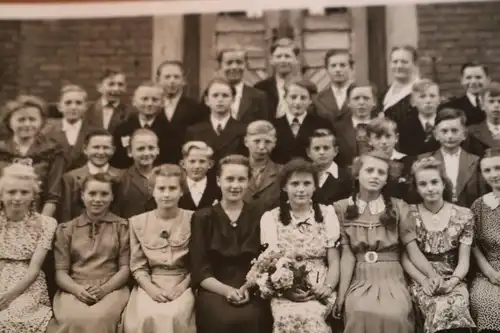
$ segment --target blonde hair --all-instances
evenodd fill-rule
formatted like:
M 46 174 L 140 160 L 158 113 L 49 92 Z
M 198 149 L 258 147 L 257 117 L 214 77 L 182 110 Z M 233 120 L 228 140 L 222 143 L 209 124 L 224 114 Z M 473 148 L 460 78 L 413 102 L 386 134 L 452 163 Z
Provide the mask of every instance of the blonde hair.
M 22 162 L 17 162 L 12 164 L 5 167 L 2 171 L 2 175 L 0 178 L 0 193 L 2 193 L 6 180 L 14 180 L 31 181 L 34 195 L 37 195 L 41 190 L 41 184 L 35 171 L 34 167 Z
M 173 177 L 178 179 L 182 191 L 184 191 L 188 188 L 187 185 L 186 175 L 184 171 L 180 166 L 173 164 L 164 164 L 153 168 L 151 176 L 149 178 L 149 185 L 153 188 L 155 187 L 156 181 L 158 177 L 164 177 L 169 178 Z
M 247 127 L 246 131 L 246 135 L 250 136 L 251 135 L 265 134 L 269 135 L 276 136 L 276 130 L 272 123 L 268 121 L 264 120 L 258 120 L 251 122 Z
M 213 149 L 204 142 L 202 141 L 189 141 L 182 146 L 182 154 L 184 158 L 188 156 L 192 150 L 197 150 L 206 155 L 207 158 L 211 159 L 214 153 Z
M 82 93 L 84 97 L 83 97 L 85 101 L 87 101 L 88 95 L 87 93 L 81 86 L 72 84 L 68 84 L 63 86 L 60 91 L 60 99 L 62 99 L 63 98 L 65 94 L 73 92 Z
M 435 82 L 429 79 L 419 79 L 421 80 L 417 80 L 412 86 L 412 92 L 415 93 L 424 93 L 428 89 L 431 87 L 436 86 L 438 89 L 439 91 L 439 85 Z

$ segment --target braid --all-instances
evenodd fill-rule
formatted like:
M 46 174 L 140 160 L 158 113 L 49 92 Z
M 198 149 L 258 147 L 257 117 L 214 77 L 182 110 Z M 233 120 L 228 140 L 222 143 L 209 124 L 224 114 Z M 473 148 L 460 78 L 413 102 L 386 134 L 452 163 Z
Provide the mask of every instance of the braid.
M 380 220 L 383 226 L 384 225 L 387 229 L 391 230 L 394 230 L 397 224 L 397 216 L 395 210 L 393 206 L 393 203 L 388 186 L 385 186 L 381 193 L 384 201 L 385 207 L 386 207 L 384 213 L 381 215 Z
M 358 208 L 356 204 L 356 199 L 359 189 L 359 184 L 358 180 L 355 179 L 353 182 L 353 191 L 351 196 L 352 204 L 349 204 L 346 209 L 344 217 L 347 220 L 353 220 L 359 217 L 359 213 Z
M 312 204 L 312 205 L 314 212 L 314 217 L 316 222 L 320 223 L 324 222 L 324 217 L 321 210 L 319 203 L 317 201 L 313 201 Z
M 288 202 L 288 198 L 287 194 L 283 191 L 280 192 L 279 207 L 279 217 L 280 221 L 284 226 L 289 225 L 291 221 L 290 208 Z

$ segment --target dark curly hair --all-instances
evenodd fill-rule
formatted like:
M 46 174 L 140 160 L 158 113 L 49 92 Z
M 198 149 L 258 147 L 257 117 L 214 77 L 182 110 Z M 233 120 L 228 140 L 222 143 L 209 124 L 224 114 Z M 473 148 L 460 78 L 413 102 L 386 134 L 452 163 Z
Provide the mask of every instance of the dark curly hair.
M 357 196 L 360 190 L 360 186 L 358 178 L 361 169 L 367 157 L 371 157 L 386 162 L 389 169 L 390 158 L 383 152 L 377 150 L 373 150 L 355 159 L 352 169 L 353 179 L 353 191 L 351 195 L 352 203 L 348 205 L 344 217 L 347 220 L 353 220 L 359 217 L 359 211 L 356 202 Z M 395 229 L 397 225 L 397 214 L 393 206 L 393 203 L 391 198 L 390 183 L 391 181 L 388 173 L 387 184 L 382 188 L 381 193 L 386 208 L 380 219 L 382 225 L 391 230 Z
M 282 224 L 287 226 L 291 221 L 291 217 L 290 206 L 288 200 L 288 194 L 283 189 L 286 185 L 286 184 L 293 174 L 300 173 L 312 174 L 315 186 L 317 187 L 319 182 L 317 168 L 311 163 L 301 158 L 296 158 L 287 163 L 283 168 L 279 176 L 280 195 L 279 202 L 279 217 Z M 316 222 L 322 223 L 324 219 L 318 202 L 314 201 L 312 203 L 312 207 L 314 211 L 314 215 Z

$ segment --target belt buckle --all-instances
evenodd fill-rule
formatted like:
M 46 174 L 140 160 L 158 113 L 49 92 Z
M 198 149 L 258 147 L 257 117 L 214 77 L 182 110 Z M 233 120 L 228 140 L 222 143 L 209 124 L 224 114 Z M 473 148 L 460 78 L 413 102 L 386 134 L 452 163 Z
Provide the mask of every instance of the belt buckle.
M 365 253 L 364 257 L 366 262 L 370 263 L 374 263 L 378 261 L 378 256 L 377 252 L 373 251 L 369 251 Z

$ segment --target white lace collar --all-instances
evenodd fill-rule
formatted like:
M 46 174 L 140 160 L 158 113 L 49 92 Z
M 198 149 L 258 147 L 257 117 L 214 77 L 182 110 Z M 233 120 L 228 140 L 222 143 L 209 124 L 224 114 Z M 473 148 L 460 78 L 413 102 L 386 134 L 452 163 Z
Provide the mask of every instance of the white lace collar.
M 489 194 L 484 195 L 482 199 L 484 204 L 485 204 L 493 210 L 500 206 L 500 200 L 495 196 L 493 192 L 487 193 Z
M 376 215 L 381 213 L 385 211 L 386 207 L 382 196 L 380 195 L 377 199 L 367 202 L 358 198 L 356 198 L 356 205 L 360 214 L 364 213 L 367 207 L 368 207 L 369 211 L 372 215 Z M 354 203 L 352 197 L 350 197 L 349 200 L 349 205 L 353 205 Z

